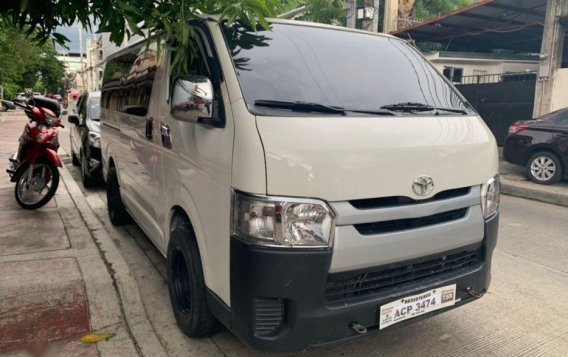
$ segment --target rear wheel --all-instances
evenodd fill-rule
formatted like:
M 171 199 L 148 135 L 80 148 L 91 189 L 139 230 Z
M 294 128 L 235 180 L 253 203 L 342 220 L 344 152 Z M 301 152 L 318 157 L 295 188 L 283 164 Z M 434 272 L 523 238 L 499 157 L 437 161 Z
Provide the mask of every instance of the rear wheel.
M 124 225 L 132 222 L 132 220 L 123 203 L 121 198 L 120 191 L 116 169 L 113 165 L 109 169 L 107 179 L 107 207 L 110 221 L 113 225 L 118 226 Z
M 176 219 L 171 230 L 167 258 L 167 264 L 168 286 L 172 308 L 179 328 L 189 337 L 202 337 L 209 336 L 218 331 L 220 325 L 210 311 L 206 299 L 206 288 L 203 275 L 202 264 L 195 236 L 189 224 L 183 219 Z
M 542 151 L 534 154 L 529 158 L 527 166 L 527 176 L 534 182 L 541 184 L 549 185 L 558 183 L 563 178 L 563 168 L 560 159 L 553 153 L 546 151 Z
M 32 168 L 28 162 L 22 164 L 27 166 L 21 172 L 16 181 L 15 194 L 16 201 L 22 208 L 31 210 L 39 208 L 45 205 L 54 195 L 58 187 L 59 181 L 59 173 L 55 165 L 51 161 L 41 158 L 34 164 Z

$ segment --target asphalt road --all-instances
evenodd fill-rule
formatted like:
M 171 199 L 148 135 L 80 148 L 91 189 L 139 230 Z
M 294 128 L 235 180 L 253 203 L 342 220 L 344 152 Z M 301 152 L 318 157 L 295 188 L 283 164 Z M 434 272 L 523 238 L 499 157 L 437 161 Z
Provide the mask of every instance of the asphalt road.
M 568 283 L 568 208 L 507 196 L 502 197 L 500 235 L 493 262 L 493 279 L 489 292 L 479 301 L 404 328 L 397 328 L 351 342 L 305 352 L 304 356 L 518 356 L 568 356 L 568 311 L 567 307 Z M 115 242 L 137 280 L 148 317 L 166 350 L 173 356 L 248 356 L 260 354 L 242 344 L 229 332 L 224 330 L 211 338 L 192 340 L 181 334 L 171 312 L 165 277 L 165 260 L 139 228 L 133 225 L 116 229 L 110 224 L 106 212 L 104 184 L 83 191 L 89 203 Z M 68 128 L 60 131 L 62 148 L 69 153 Z M 80 185 L 79 170 L 66 160 L 67 166 Z

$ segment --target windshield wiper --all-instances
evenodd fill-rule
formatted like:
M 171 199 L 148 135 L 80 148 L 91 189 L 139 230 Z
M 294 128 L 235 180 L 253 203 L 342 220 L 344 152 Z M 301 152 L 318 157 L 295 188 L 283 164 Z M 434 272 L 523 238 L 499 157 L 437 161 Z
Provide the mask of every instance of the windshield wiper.
M 462 109 L 452 108 L 437 107 L 421 103 L 406 102 L 402 103 L 392 104 L 382 106 L 381 109 L 396 111 L 410 112 L 419 111 L 444 111 L 454 113 L 464 114 L 468 114 L 466 110 Z
M 345 114 L 345 110 L 340 107 L 334 107 L 316 103 L 296 101 L 295 102 L 289 101 L 262 100 L 261 100 L 256 100 L 254 103 L 255 106 L 266 107 L 280 109 L 289 109 L 295 111 L 307 112 L 311 112 L 332 113 Z
M 289 101 L 261 100 L 256 100 L 254 103 L 255 106 L 266 107 L 280 109 L 289 109 L 294 111 L 309 112 L 332 113 L 336 113 L 344 115 L 348 112 L 363 113 L 377 115 L 396 115 L 393 111 L 386 109 L 370 110 L 362 109 L 352 109 L 334 106 L 330 106 L 317 103 L 296 101 L 295 102 Z

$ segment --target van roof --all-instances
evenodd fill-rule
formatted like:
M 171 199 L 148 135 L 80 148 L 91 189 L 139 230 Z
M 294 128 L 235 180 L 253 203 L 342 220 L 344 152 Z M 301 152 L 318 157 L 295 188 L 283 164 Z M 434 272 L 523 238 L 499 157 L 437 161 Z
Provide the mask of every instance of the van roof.
M 327 29 L 334 30 L 357 33 L 401 40 L 400 38 L 387 34 L 381 33 L 377 33 L 356 29 L 339 26 L 318 23 L 303 21 L 274 18 L 269 18 L 266 20 L 270 23 L 279 24 L 283 24 L 306 27 L 322 28 Z M 143 38 L 130 44 L 126 47 L 114 53 L 107 58 L 106 58 L 104 62 L 115 58 L 127 52 L 133 48 L 147 43 L 147 38 Z M 204 22 L 218 22 L 219 16 L 215 15 L 202 15 L 201 18 Z

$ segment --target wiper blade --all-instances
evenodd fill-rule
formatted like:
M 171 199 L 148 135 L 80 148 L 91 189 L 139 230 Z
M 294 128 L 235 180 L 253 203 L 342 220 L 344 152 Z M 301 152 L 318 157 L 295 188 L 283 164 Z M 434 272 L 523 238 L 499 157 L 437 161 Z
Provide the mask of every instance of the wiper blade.
M 397 111 L 411 112 L 416 111 L 443 111 L 461 114 L 467 114 L 467 111 L 463 109 L 452 108 L 438 107 L 432 106 L 425 104 L 421 103 L 405 102 L 406 103 L 401 103 L 385 105 L 380 108 L 383 109 Z
M 256 100 L 253 105 L 257 106 L 280 109 L 289 109 L 295 111 L 307 112 L 311 112 L 332 113 L 345 114 L 345 109 L 340 107 L 334 107 L 316 103 L 296 101 L 295 102 L 289 101 L 262 100 L 261 100 Z
M 369 114 L 376 115 L 388 115 L 395 116 L 396 112 L 386 109 L 353 109 L 334 106 L 330 106 L 317 103 L 296 101 L 295 102 L 287 101 L 261 100 L 256 100 L 254 103 L 255 106 L 283 109 L 288 109 L 296 111 L 316 112 L 331 113 L 337 113 L 345 115 L 348 112 Z
M 371 114 L 374 115 L 384 115 L 393 116 L 397 115 L 394 111 L 386 109 L 387 108 L 383 108 L 379 109 L 345 109 L 345 111 L 357 113 Z

